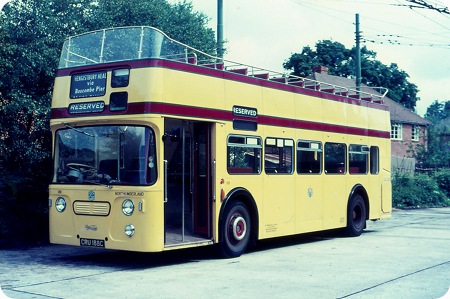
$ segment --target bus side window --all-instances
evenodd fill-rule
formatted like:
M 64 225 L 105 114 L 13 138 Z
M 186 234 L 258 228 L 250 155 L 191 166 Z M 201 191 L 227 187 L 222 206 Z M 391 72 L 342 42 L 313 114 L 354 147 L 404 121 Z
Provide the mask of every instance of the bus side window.
M 327 142 L 325 145 L 325 174 L 344 174 L 346 171 L 346 145 L 342 143 L 336 143 Z
M 376 146 L 371 146 L 370 149 L 370 173 L 373 174 L 378 174 L 379 172 L 379 148 Z
M 227 167 L 228 173 L 233 174 L 259 174 L 261 171 L 261 151 L 262 145 L 261 138 L 252 136 L 231 135 L 228 137 L 227 148 Z
M 349 170 L 350 174 L 367 174 L 368 170 L 369 151 L 369 147 L 364 145 L 357 145 L 351 144 L 349 147 Z
M 293 140 L 285 139 L 270 138 L 266 138 L 264 155 L 265 171 L 266 173 L 275 174 L 293 174 L 293 168 L 292 163 L 294 143 Z
M 322 144 L 317 141 L 298 141 L 297 146 L 297 174 L 320 174 L 322 171 Z

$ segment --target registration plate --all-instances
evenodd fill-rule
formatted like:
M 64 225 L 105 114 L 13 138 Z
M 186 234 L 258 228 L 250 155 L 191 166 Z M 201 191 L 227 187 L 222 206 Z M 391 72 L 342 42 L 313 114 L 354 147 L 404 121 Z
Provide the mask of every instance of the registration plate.
M 81 238 L 80 241 L 80 246 L 95 247 L 100 247 L 104 248 L 105 246 L 105 241 L 103 240 L 93 239 Z

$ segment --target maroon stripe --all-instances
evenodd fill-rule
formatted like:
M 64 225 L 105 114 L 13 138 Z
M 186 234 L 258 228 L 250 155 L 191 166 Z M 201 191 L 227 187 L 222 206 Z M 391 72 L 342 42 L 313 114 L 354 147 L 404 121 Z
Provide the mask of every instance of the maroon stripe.
M 223 121 L 231 121 L 235 119 L 249 120 L 248 118 L 238 117 L 234 116 L 231 111 L 219 110 L 215 109 L 181 105 L 155 102 L 142 102 L 138 103 L 130 103 L 126 111 L 120 112 L 110 112 L 108 106 L 105 106 L 104 112 L 96 114 L 91 113 L 77 114 L 68 114 L 68 108 L 55 108 L 51 110 L 51 119 L 78 117 L 91 117 L 94 115 L 118 115 L 125 114 L 129 115 L 136 114 L 162 114 L 187 117 L 195 117 Z M 355 135 L 376 137 L 385 138 L 390 138 L 390 132 L 374 130 L 330 124 L 285 118 L 276 117 L 263 115 L 259 115 L 256 119 L 258 124 L 265 125 L 317 131 L 339 133 Z
M 175 61 L 158 59 L 144 59 L 138 60 L 122 62 L 109 63 L 71 68 L 63 69 L 59 69 L 56 74 L 57 77 L 66 76 L 89 71 L 102 70 L 111 70 L 121 68 L 137 68 L 160 67 L 208 76 L 255 85 L 301 94 L 307 95 L 354 105 L 368 107 L 380 110 L 388 111 L 388 106 L 350 98 L 296 86 L 272 81 L 245 75 L 215 69 L 198 65 L 184 63 Z

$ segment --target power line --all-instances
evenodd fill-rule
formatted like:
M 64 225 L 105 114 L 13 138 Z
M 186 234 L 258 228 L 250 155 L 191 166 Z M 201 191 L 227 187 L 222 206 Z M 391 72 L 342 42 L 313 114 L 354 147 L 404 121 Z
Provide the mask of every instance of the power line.
M 428 20 L 445 29 L 445 31 L 437 32 L 428 30 L 424 30 L 424 27 L 417 26 L 417 28 L 412 28 L 410 24 L 402 24 L 391 22 L 387 20 L 380 20 L 380 18 L 372 18 L 368 16 L 363 17 L 384 25 L 389 24 L 399 27 L 403 27 L 410 32 L 401 34 L 393 34 L 384 30 L 380 30 L 380 26 L 372 26 L 365 24 L 364 34 L 361 41 L 366 43 L 370 43 L 396 45 L 421 46 L 425 47 L 448 48 L 449 44 L 438 38 L 440 37 L 447 41 L 450 35 L 450 28 L 439 22 L 419 12 L 415 9 L 411 8 L 411 10 Z M 348 20 L 337 16 L 336 13 L 343 13 L 348 14 L 348 11 L 336 9 L 331 9 L 328 7 L 307 1 L 299 0 L 289 0 L 300 6 L 313 10 L 337 20 L 350 24 Z M 442 16 L 449 16 L 446 12 L 448 8 L 440 7 L 438 3 L 432 5 L 422 0 L 396 0 L 397 4 L 374 2 L 367 0 L 362 3 L 368 4 L 372 4 L 388 6 L 414 6 L 412 5 L 401 4 L 402 1 L 415 2 L 429 5 L 427 7 L 414 4 L 415 8 L 429 9 L 428 7 L 438 8 L 443 12 Z M 360 3 L 360 1 L 348 0 L 338 0 L 349 3 Z M 421 35 L 426 36 L 426 39 L 418 39 L 416 35 Z M 369 36 L 364 36 L 366 32 Z M 327 0 L 332 2 L 334 0 Z M 392 38 L 395 36 L 399 38 Z
M 438 7 L 428 3 L 426 1 L 422 0 L 405 0 L 416 5 L 405 5 L 403 6 L 408 6 L 411 8 L 424 8 L 433 10 L 437 11 L 441 13 L 448 14 L 450 15 L 450 11 L 449 11 L 448 7 Z
M 361 41 L 364 43 L 383 44 L 393 45 L 414 46 L 430 47 L 439 48 L 444 48 L 450 49 L 450 44 L 425 43 L 415 42 L 402 41 L 394 38 L 379 39 L 371 38 L 373 39 L 365 38 L 363 37 Z

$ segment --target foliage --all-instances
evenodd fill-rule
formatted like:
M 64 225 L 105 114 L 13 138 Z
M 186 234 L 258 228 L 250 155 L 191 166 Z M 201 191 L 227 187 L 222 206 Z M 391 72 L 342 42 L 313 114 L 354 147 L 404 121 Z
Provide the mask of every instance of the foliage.
M 427 111 L 425 115 L 425 118 L 435 124 L 450 117 L 450 101 L 442 102 L 437 101 L 439 100 L 435 100 L 427 109 Z
M 208 19 L 204 14 L 193 11 L 192 4 L 186 1 L 171 5 L 165 0 L 54 0 L 50 1 L 32 0 L 13 0 L 6 4 L 0 14 L 0 167 L 2 174 L 0 185 L 6 186 L 8 196 L 0 196 L 0 240 L 2 237 L 5 218 L 1 207 L 6 203 L 6 197 L 14 199 L 15 204 L 9 206 L 18 207 L 17 220 L 8 215 L 9 220 L 23 223 L 22 227 L 32 227 L 32 216 L 24 212 L 23 207 L 35 207 L 34 216 L 43 213 L 47 202 L 46 190 L 51 176 L 51 134 L 49 128 L 49 118 L 54 76 L 58 65 L 59 55 L 64 39 L 68 36 L 106 27 L 137 25 L 145 25 L 157 27 L 173 38 L 211 54 L 215 52 L 214 32 L 206 26 Z
M 427 142 L 427 146 L 419 145 L 412 149 L 411 151 L 420 164 L 421 168 L 430 169 L 450 168 L 450 101 L 444 102 L 434 101 L 428 108 L 424 117 L 433 123 L 433 125 L 428 127 L 428 133 L 426 137 Z
M 285 61 L 283 65 L 286 70 L 291 70 L 294 75 L 306 77 L 312 73 L 312 67 L 320 65 L 329 67 L 329 74 L 338 76 L 349 77 L 355 74 L 355 60 L 356 50 L 354 46 L 352 49 L 346 49 L 344 45 L 338 42 L 334 42 L 329 40 L 323 40 L 316 43 L 316 48 L 314 51 L 310 46 L 305 46 L 300 53 L 294 53 Z M 376 52 L 367 49 L 365 46 L 361 48 L 361 69 L 362 83 L 372 87 L 384 87 L 389 89 L 388 97 L 413 111 L 419 98 L 417 97 L 418 89 L 416 85 L 408 82 L 409 75 L 398 68 L 397 64 L 393 63 L 388 66 L 383 64 L 376 59 Z
M 402 173 L 395 173 L 392 178 L 392 189 L 393 207 L 402 209 L 440 207 L 450 206 L 450 199 L 446 196 L 447 191 L 440 188 L 441 184 L 443 187 L 447 182 L 441 179 L 439 184 L 434 177 L 426 174 L 417 174 L 413 175 Z M 448 188 L 448 185 L 444 187 Z
M 449 168 L 445 168 L 437 171 L 432 174 L 432 178 L 436 181 L 440 189 L 445 193 L 448 198 L 450 198 L 450 170 Z

